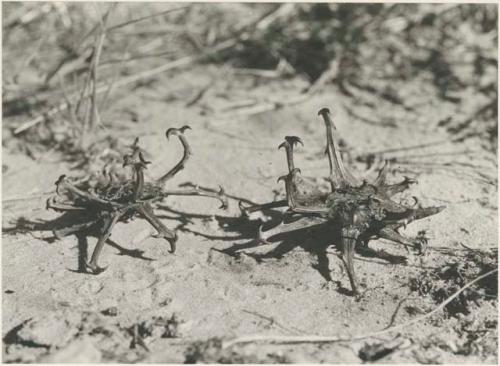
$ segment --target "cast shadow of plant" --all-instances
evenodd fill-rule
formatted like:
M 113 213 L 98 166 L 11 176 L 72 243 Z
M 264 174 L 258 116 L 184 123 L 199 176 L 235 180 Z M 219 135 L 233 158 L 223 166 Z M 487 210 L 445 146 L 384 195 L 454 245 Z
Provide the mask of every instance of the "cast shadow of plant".
M 276 259 L 280 260 L 293 250 L 298 247 L 318 258 L 313 266 L 327 282 L 333 281 L 329 270 L 328 248 L 333 247 L 339 255 L 341 248 L 336 246 L 340 241 L 340 228 L 334 225 L 323 225 L 275 235 L 269 239 L 267 244 L 258 239 L 258 234 L 261 227 L 264 231 L 280 224 L 283 219 L 283 213 L 275 208 L 263 212 L 267 219 L 264 225 L 260 219 L 255 220 L 242 216 L 230 216 L 190 213 L 174 209 L 164 204 L 157 205 L 158 218 L 178 221 L 177 231 L 196 235 L 207 239 L 234 243 L 225 249 L 211 248 L 237 259 L 243 252 L 260 263 L 268 259 Z M 10 235 L 28 233 L 34 236 L 33 232 L 65 232 L 68 228 L 75 227 L 87 223 L 92 223 L 83 229 L 72 232 L 68 232 L 63 235 L 37 238 L 50 244 L 64 236 L 75 235 L 78 242 L 78 263 L 75 272 L 87 273 L 85 264 L 88 258 L 88 237 L 99 237 L 101 229 L 98 222 L 92 222 L 92 218 L 80 212 L 66 212 L 52 220 L 32 220 L 21 217 L 15 220 L 11 226 L 2 228 L 3 234 Z M 356 250 L 366 259 L 376 257 L 382 257 L 390 264 L 406 264 L 406 258 L 363 247 Z M 106 243 L 118 250 L 118 255 L 127 255 L 131 257 L 151 261 L 155 259 L 144 256 L 144 251 L 139 249 L 126 249 L 109 238 Z M 214 234 L 196 230 L 205 221 L 211 221 L 215 219 L 220 233 Z M 241 197 L 227 195 L 230 199 L 250 204 L 255 203 Z M 251 252 L 254 248 L 272 247 L 268 251 Z
M 99 222 L 84 214 L 72 212 L 66 212 L 56 218 L 51 220 L 38 219 L 32 220 L 21 216 L 14 221 L 11 226 L 2 228 L 2 234 L 6 235 L 29 234 L 38 239 L 50 244 L 64 237 L 74 235 L 77 239 L 78 255 L 77 270 L 68 269 L 71 271 L 81 273 L 87 273 L 85 264 L 88 258 L 89 237 L 99 238 L 101 231 Z M 126 255 L 135 258 L 149 261 L 153 261 L 154 259 L 144 256 L 144 251 L 139 249 L 129 249 L 121 246 L 113 240 L 109 239 L 105 243 L 118 250 L 118 255 Z M 45 237 L 36 237 L 33 232 L 49 232 L 54 235 Z M 85 228 L 74 231 L 68 231 L 68 228 L 81 226 L 86 224 Z
M 215 240 L 227 242 L 237 242 L 224 249 L 212 248 L 211 249 L 238 259 L 242 252 L 255 259 L 259 264 L 268 259 L 282 259 L 290 252 L 296 248 L 300 248 L 316 257 L 317 261 L 313 266 L 327 282 L 333 282 L 330 269 L 330 261 L 328 257 L 328 249 L 332 246 L 340 257 L 341 250 L 340 244 L 340 227 L 334 224 L 330 225 L 321 225 L 279 234 L 273 236 L 265 243 L 258 239 L 258 234 L 261 227 L 265 231 L 279 225 L 283 219 L 283 212 L 273 209 L 262 211 L 268 219 L 264 224 L 260 219 L 253 220 L 245 216 L 236 217 L 216 215 L 208 215 L 184 212 L 167 206 L 159 205 L 158 210 L 165 212 L 157 217 L 177 220 L 180 224 L 176 229 L 182 232 L 194 234 L 210 240 Z M 376 251 L 366 247 L 361 247 L 356 249 L 366 262 L 371 258 L 383 258 L 388 264 L 406 264 L 406 257 L 391 254 L 384 251 Z M 205 233 L 192 228 L 197 221 L 213 220 L 217 221 L 218 227 L 222 229 L 222 235 L 214 235 Z M 340 278 L 335 280 L 340 292 L 346 293 L 351 291 L 340 286 Z M 248 204 L 255 204 L 249 200 L 227 195 L 231 198 L 241 200 Z M 253 252 L 253 249 L 271 247 L 268 251 Z

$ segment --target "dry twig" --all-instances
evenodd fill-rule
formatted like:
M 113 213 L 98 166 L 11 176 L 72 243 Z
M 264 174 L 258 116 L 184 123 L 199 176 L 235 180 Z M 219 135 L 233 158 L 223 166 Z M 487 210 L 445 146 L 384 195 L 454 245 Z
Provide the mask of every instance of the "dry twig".
M 378 331 L 363 335 L 359 335 L 351 337 L 346 337 L 341 335 L 327 336 L 310 335 L 298 336 L 263 335 L 244 336 L 224 342 L 222 347 L 227 348 L 239 344 L 259 342 L 288 344 L 299 343 L 322 343 L 345 342 L 350 342 L 378 336 L 403 329 L 417 323 L 419 323 L 443 309 L 452 301 L 456 298 L 464 291 L 476 283 L 498 271 L 498 269 L 493 269 L 471 281 L 462 287 L 449 297 L 433 310 L 421 316 L 404 323 Z

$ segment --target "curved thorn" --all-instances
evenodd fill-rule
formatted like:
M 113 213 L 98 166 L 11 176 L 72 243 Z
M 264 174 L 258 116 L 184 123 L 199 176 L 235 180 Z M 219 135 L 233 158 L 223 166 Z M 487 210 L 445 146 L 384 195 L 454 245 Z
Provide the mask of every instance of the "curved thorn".
M 56 187 L 56 191 L 57 195 L 61 195 L 60 188 L 61 190 L 61 184 L 62 184 L 66 183 L 67 179 L 67 176 L 63 174 L 64 175 L 61 175 L 55 183 Z
M 168 241 L 170 245 L 171 249 L 170 247 L 169 253 L 175 253 L 176 249 L 176 243 L 178 239 L 178 237 L 176 233 L 173 234 L 176 235 L 172 238 L 168 238 L 160 233 L 157 233 L 150 236 L 157 239 L 164 239 Z
M 278 184 L 281 180 L 285 180 L 286 181 L 288 177 L 288 175 L 284 175 L 279 177 L 278 177 L 277 182 Z
M 221 200 L 221 206 L 218 208 L 223 209 L 227 209 L 229 205 L 228 202 L 227 196 L 226 196 L 224 188 L 220 185 L 219 186 L 220 189 L 218 193 L 219 197 L 220 202 Z
M 167 129 L 166 134 L 167 139 L 169 139 L 171 135 L 175 135 L 184 134 L 185 131 L 189 129 L 190 131 L 191 129 L 191 127 L 187 125 L 184 126 L 180 128 L 171 128 Z
M 124 155 L 123 158 L 123 162 L 122 167 L 126 167 L 126 166 L 130 165 L 130 155 Z
M 327 108 L 325 107 L 319 110 L 321 111 L 318 112 L 318 116 L 322 116 L 324 118 L 329 118 L 331 114 L 330 110 Z M 330 118 L 331 122 L 331 123 L 334 129 L 336 129 L 336 127 L 332 120 Z
M 57 185 L 58 185 L 66 181 L 67 177 L 64 173 L 63 175 L 60 176 L 55 183 Z
M 329 109 L 330 108 L 324 107 L 322 108 L 318 111 L 318 115 L 330 114 L 331 113 Z
M 136 137 L 134 140 L 134 141 L 130 147 L 133 149 L 131 150 L 136 150 L 138 147 L 139 141 L 139 137 Z
M 169 252 L 173 254 L 174 252 L 175 254 L 176 248 L 176 243 L 178 239 L 177 235 L 175 233 L 175 237 L 172 239 L 168 240 L 170 245 L 170 247 L 171 247 Z
M 147 164 L 151 164 L 151 161 L 149 161 L 145 160 L 145 159 L 142 152 L 139 152 L 139 159 L 143 167 L 144 167 L 145 169 Z
M 285 139 L 292 147 L 299 144 L 300 143 L 303 147 L 304 145 L 302 141 L 299 137 L 295 136 L 286 136 Z
M 330 108 L 325 107 L 321 108 L 318 112 L 318 116 L 327 115 L 331 114 L 330 110 L 328 109 Z

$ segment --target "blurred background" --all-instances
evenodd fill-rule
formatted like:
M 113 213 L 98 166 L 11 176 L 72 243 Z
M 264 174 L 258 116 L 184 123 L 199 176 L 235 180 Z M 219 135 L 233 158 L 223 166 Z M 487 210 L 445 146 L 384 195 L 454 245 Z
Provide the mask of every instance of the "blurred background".
M 166 72 L 187 73 L 195 64 L 214 65 L 219 68 L 206 68 L 211 78 L 237 82 L 238 75 L 251 75 L 254 83 L 279 83 L 287 79 L 301 79 L 298 88 L 302 94 L 319 92 L 333 83 L 346 98 L 353 98 L 361 108 L 376 108 L 381 100 L 390 108 L 403 106 L 407 113 L 425 114 L 430 105 L 445 104 L 454 114 L 444 115 L 436 122 L 459 140 L 480 135 L 482 144 L 493 153 L 497 148 L 497 7 L 493 4 L 286 4 L 242 4 L 140 3 L 4 2 L 3 7 L 3 116 L 4 144 L 14 144 L 21 152 L 36 155 L 38 149 L 55 149 L 66 154 L 76 154 L 90 145 L 91 136 L 102 135 L 102 124 L 113 124 L 113 105 L 120 94 L 153 84 Z M 193 105 L 202 100 L 211 83 L 190 95 Z M 384 124 L 395 124 L 394 117 L 388 111 Z M 171 96 L 171 102 L 183 97 Z M 205 107 L 204 113 L 214 112 Z M 352 111 L 353 117 L 363 118 Z

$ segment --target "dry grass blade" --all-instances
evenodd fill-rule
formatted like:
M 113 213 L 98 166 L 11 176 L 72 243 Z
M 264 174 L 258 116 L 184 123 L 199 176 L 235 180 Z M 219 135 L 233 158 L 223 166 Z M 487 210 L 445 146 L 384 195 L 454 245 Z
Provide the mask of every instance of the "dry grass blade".
M 175 8 L 171 9 L 158 13 L 153 14 L 149 16 L 147 16 L 121 23 L 108 27 L 108 31 L 116 30 L 117 29 L 145 20 L 155 17 L 167 14 L 174 11 L 181 10 L 188 7 L 182 7 L 178 8 Z M 86 33 L 80 41 L 81 45 L 87 39 L 94 34 L 95 31 L 99 28 L 99 24 L 97 24 L 87 33 Z
M 165 64 L 153 69 L 144 71 L 137 74 L 126 77 L 114 83 L 111 89 L 122 87 L 142 79 L 147 78 L 166 71 L 190 64 L 200 58 L 202 56 L 187 56 Z M 15 136 L 44 121 L 47 117 L 51 117 L 65 110 L 69 107 L 69 104 L 65 101 L 32 119 L 24 123 L 13 131 Z M 100 94 L 110 89 L 108 84 L 101 84 L 95 88 L 95 94 Z M 92 94 L 87 92 L 82 95 L 83 99 L 89 98 Z M 71 99 L 76 99 L 76 96 L 72 95 Z
M 321 343 L 344 342 L 350 342 L 378 336 L 400 330 L 416 323 L 418 323 L 442 310 L 452 301 L 456 298 L 464 291 L 476 283 L 498 271 L 498 269 L 494 269 L 486 273 L 469 282 L 458 290 L 439 305 L 431 311 L 410 321 L 372 333 L 351 337 L 347 337 L 339 335 L 329 336 L 308 335 L 300 336 L 285 336 L 261 335 L 245 336 L 233 339 L 228 341 L 223 344 L 223 348 L 227 348 L 239 344 L 260 342 L 271 343 L 285 343 L 289 344 L 296 343 Z
M 82 130 L 80 143 L 82 147 L 85 147 L 85 141 L 86 133 L 92 131 L 95 125 L 100 123 L 98 110 L 97 107 L 97 94 L 98 72 L 99 61 L 107 31 L 107 27 L 106 25 L 110 14 L 115 4 L 112 4 L 108 9 L 104 17 L 100 18 L 100 23 L 101 31 L 98 37 L 95 48 L 89 71 L 90 80 L 91 80 L 92 89 L 90 93 L 90 115 L 86 114 Z
M 112 31 L 132 24 L 149 19 L 167 14 L 175 11 L 187 9 L 191 6 L 182 6 L 184 7 L 179 7 L 171 9 L 161 12 L 135 19 L 111 26 L 108 29 L 108 31 Z
M 146 70 L 124 78 L 118 81 L 113 85 L 113 89 L 125 86 L 142 79 L 147 78 L 166 71 L 187 65 L 223 51 L 227 50 L 237 45 L 239 40 L 246 31 L 252 29 L 279 10 L 281 6 L 255 20 L 252 20 L 238 29 L 235 33 L 234 37 L 221 42 L 217 45 L 199 54 L 195 55 L 186 56 L 157 67 L 150 70 Z M 44 121 L 46 117 L 50 117 L 64 110 L 69 106 L 67 102 L 63 102 L 57 106 L 50 109 L 49 110 L 26 122 L 14 130 L 13 134 L 17 135 L 34 126 Z M 104 83 L 96 87 L 92 93 L 87 92 L 82 94 L 81 98 L 88 98 L 93 95 L 102 93 L 108 89 L 108 83 Z M 267 23 L 267 27 L 272 23 Z M 114 27 L 109 27 L 108 31 Z

